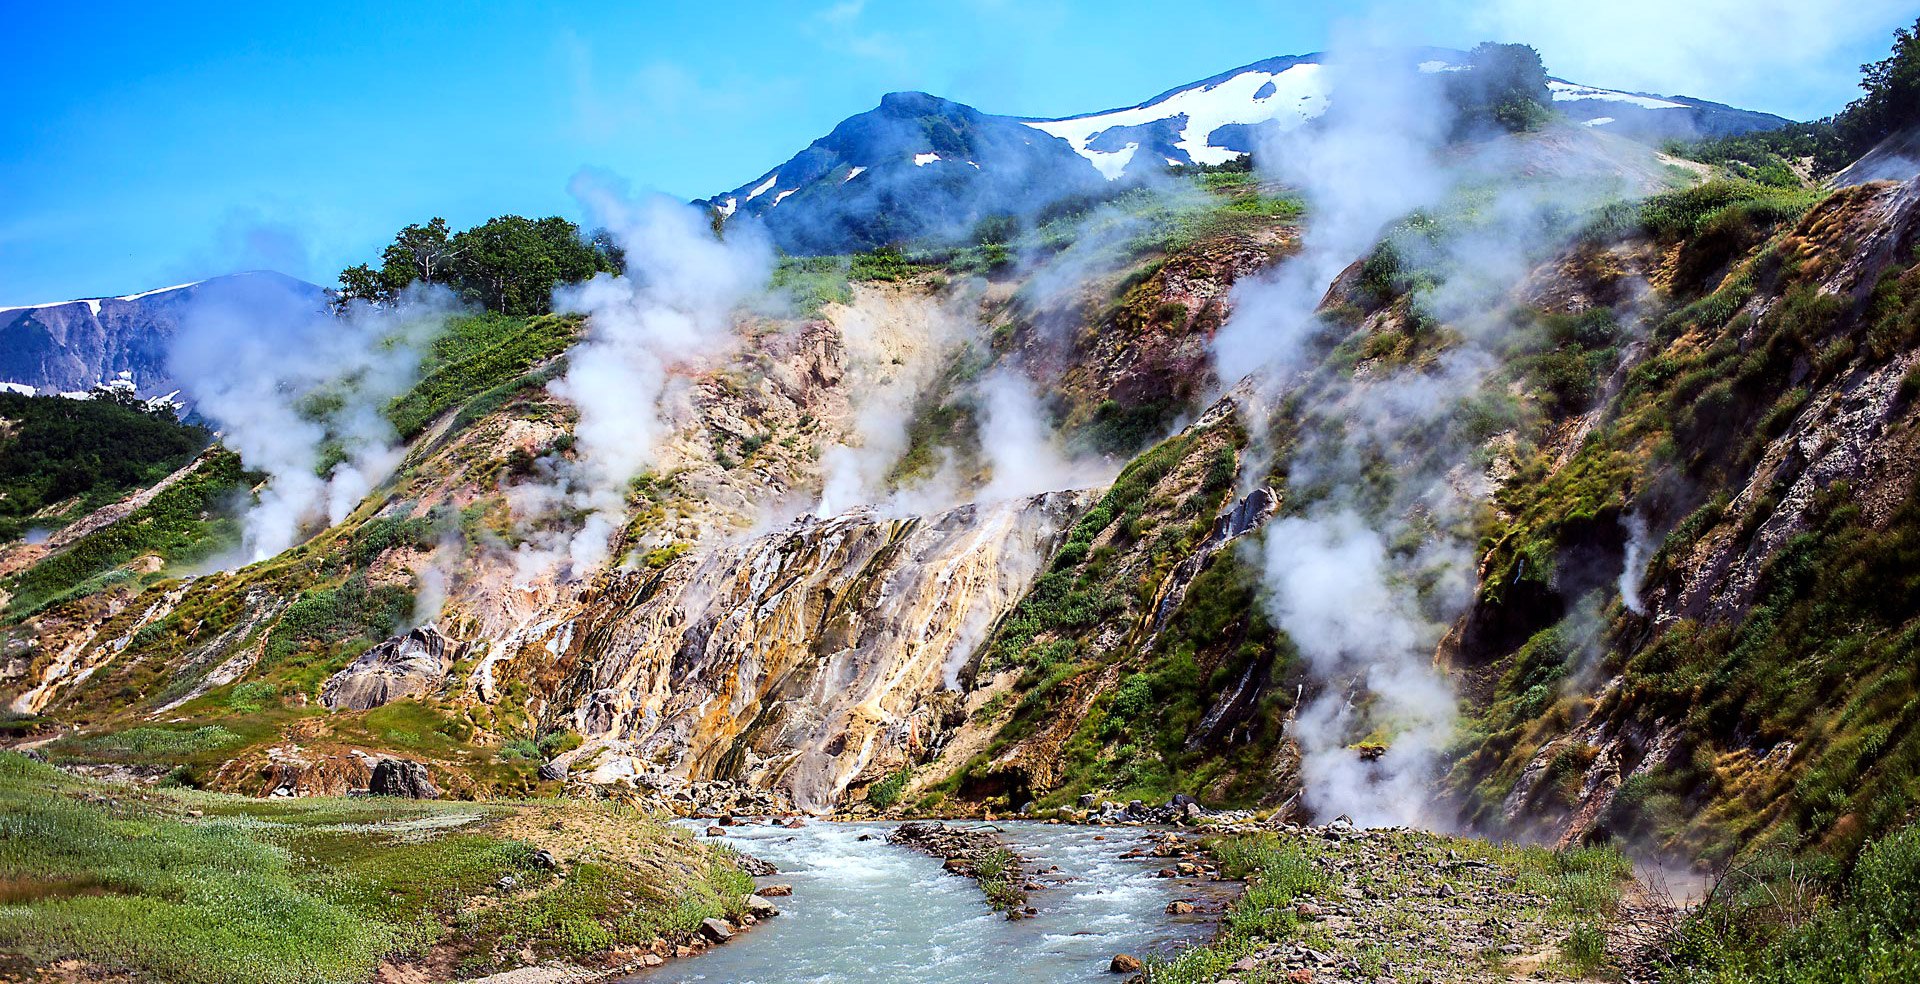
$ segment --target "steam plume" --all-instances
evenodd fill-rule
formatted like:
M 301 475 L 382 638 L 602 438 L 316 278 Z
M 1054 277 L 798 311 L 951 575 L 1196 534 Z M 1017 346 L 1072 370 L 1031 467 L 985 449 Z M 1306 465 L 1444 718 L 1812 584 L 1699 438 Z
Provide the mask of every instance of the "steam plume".
M 327 313 L 312 296 L 275 277 L 249 275 L 194 301 L 168 351 L 169 370 L 191 396 L 196 410 L 217 425 L 226 444 L 240 453 L 248 467 L 268 473 L 269 481 L 243 519 L 244 560 L 259 561 L 291 547 L 314 522 L 338 523 L 391 472 L 403 454 L 382 409 L 414 382 L 423 345 L 440 329 L 456 302 L 445 288 L 413 287 L 397 304 L 383 309 L 355 303 L 340 317 Z
M 1450 146 L 1456 116 L 1441 84 L 1403 51 L 1330 57 L 1327 68 L 1335 95 L 1323 119 L 1262 146 L 1255 163 L 1299 189 L 1308 204 L 1303 251 L 1273 271 L 1236 287 L 1234 314 L 1215 339 L 1216 364 L 1225 383 L 1250 373 L 1260 405 L 1296 396 L 1298 434 L 1288 465 L 1292 513 L 1268 527 L 1264 552 L 1267 607 L 1298 647 L 1316 681 L 1315 694 L 1297 715 L 1291 733 L 1301 749 L 1305 804 L 1320 817 L 1344 814 L 1365 825 L 1445 823 L 1428 811 L 1428 792 L 1457 715 L 1454 693 L 1431 659 L 1439 640 L 1471 600 L 1474 581 L 1473 514 L 1487 483 L 1470 461 L 1480 439 L 1460 422 L 1496 367 L 1513 319 L 1503 317 L 1503 296 L 1570 227 L 1569 209 L 1619 190 L 1610 177 L 1603 189 L 1586 180 L 1520 181 L 1525 151 L 1506 137 Z M 1335 339 L 1319 308 L 1336 278 L 1375 247 L 1391 224 L 1418 209 L 1449 216 L 1393 241 L 1403 266 L 1421 270 L 1423 285 L 1410 289 L 1406 307 L 1367 319 L 1360 331 L 1416 331 L 1423 322 L 1445 323 L 1458 336 L 1413 367 L 1313 369 Z M 1384 743 L 1384 752 L 1361 755 L 1362 742 Z
M 613 538 L 624 520 L 628 482 L 653 461 L 670 427 L 663 406 L 672 369 L 720 354 L 733 343 L 732 311 L 763 287 L 772 269 L 772 250 L 750 225 L 735 225 L 724 240 L 715 234 L 704 213 L 660 194 L 630 199 L 622 188 L 602 176 L 582 172 L 569 188 L 598 224 L 608 229 L 626 252 L 628 270 L 621 276 L 600 274 L 585 283 L 556 290 L 555 308 L 589 315 L 587 337 L 570 351 L 566 375 L 551 385 L 551 392 L 576 406 L 575 459 L 554 464 L 550 498 L 523 497 L 522 506 L 537 510 L 558 503 L 586 514 L 583 524 L 561 542 L 545 538 L 523 557 L 522 571 L 563 559 L 576 577 L 605 565 Z

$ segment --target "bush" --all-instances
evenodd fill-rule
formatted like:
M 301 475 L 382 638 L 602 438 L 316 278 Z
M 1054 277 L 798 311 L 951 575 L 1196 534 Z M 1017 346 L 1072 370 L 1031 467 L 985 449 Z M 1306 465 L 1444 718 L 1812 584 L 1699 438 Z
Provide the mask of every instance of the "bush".
M 900 802 L 906 786 L 911 777 L 911 768 L 902 768 L 886 777 L 872 787 L 868 794 L 868 802 L 880 809 L 887 809 Z

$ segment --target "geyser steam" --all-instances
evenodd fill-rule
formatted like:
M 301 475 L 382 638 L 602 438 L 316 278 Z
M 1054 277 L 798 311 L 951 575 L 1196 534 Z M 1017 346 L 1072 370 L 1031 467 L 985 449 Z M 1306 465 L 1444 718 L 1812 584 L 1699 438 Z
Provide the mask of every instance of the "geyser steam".
M 243 276 L 194 300 L 168 350 L 169 370 L 191 396 L 195 410 L 216 424 L 226 445 L 240 453 L 247 466 L 271 477 L 244 519 L 243 562 L 264 560 L 295 544 L 312 523 L 339 523 L 397 465 L 403 453 L 382 410 L 414 382 L 423 345 L 440 330 L 456 301 L 444 288 L 414 287 L 390 308 L 354 303 L 338 316 L 330 313 L 312 296 L 275 277 Z
M 628 483 L 654 460 L 670 426 L 663 406 L 673 368 L 721 355 L 735 342 L 732 317 L 736 307 L 761 292 L 772 269 L 773 251 L 754 227 L 740 224 L 718 237 L 704 213 L 661 194 L 634 199 L 603 177 L 582 173 L 569 189 L 624 248 L 628 270 L 618 277 L 602 273 L 587 282 L 555 291 L 555 309 L 589 315 L 587 336 L 569 352 L 567 373 L 549 388 L 578 409 L 573 460 L 553 463 L 555 482 L 544 497 L 523 491 L 518 500 L 522 512 L 543 512 L 563 506 L 586 514 L 583 524 L 570 533 L 538 537 L 521 551 L 521 574 L 564 560 L 575 578 L 606 564 L 614 537 L 624 521 Z

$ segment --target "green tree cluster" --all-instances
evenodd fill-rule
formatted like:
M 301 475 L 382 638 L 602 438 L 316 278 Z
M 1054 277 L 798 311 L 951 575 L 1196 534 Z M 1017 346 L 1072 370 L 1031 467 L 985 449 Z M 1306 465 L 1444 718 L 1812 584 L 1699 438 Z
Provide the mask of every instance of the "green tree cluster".
M 202 427 L 180 424 L 170 406 L 150 408 L 133 397 L 102 388 L 92 400 L 0 393 L 0 543 L 18 537 L 30 526 L 56 527 L 88 510 L 110 503 L 133 489 L 148 485 L 185 463 L 211 441 L 211 434 Z
M 1906 128 L 1920 125 L 1920 18 L 1911 28 L 1896 29 L 1893 48 L 1886 59 L 1861 66 L 1864 95 L 1831 117 L 1772 130 L 1710 140 L 1675 149 L 1693 159 L 1725 166 L 1739 175 L 1765 184 L 1798 185 L 1788 166 L 1794 159 L 1813 158 L 1814 170 L 1825 175 L 1844 168 L 1886 138 Z
M 1463 71 L 1445 73 L 1445 82 L 1449 97 L 1459 112 L 1457 123 L 1462 129 L 1495 126 L 1513 133 L 1537 129 L 1549 116 L 1550 95 L 1545 68 L 1537 51 L 1528 45 L 1481 43 L 1470 52 L 1467 66 Z
M 383 251 L 379 267 L 361 263 L 341 271 L 340 300 L 389 301 L 414 283 L 445 285 L 466 299 L 492 311 L 512 315 L 546 314 L 551 308 L 551 293 L 557 285 L 585 280 L 600 272 L 622 272 L 625 254 L 604 230 L 584 237 L 576 224 L 557 215 L 535 220 L 507 214 L 455 234 L 442 217 L 403 228 Z

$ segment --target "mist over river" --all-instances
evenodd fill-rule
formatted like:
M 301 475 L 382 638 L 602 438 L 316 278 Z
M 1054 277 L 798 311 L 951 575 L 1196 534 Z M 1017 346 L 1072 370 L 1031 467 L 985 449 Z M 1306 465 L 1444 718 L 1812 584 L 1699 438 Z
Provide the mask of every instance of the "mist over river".
M 774 900 L 782 912 L 705 953 L 627 979 L 638 984 L 727 981 L 733 984 L 852 984 L 856 982 L 913 981 L 925 984 L 981 984 L 1016 981 L 1049 984 L 1111 980 L 1108 964 L 1114 954 L 1167 955 L 1213 934 L 1212 916 L 1165 914 L 1169 901 L 1227 898 L 1237 885 L 1155 876 L 1163 860 L 1120 858 L 1131 847 L 1144 846 L 1155 832 L 1145 828 L 1112 828 L 996 822 L 1008 847 L 1029 860 L 1028 869 L 1045 888 L 1028 894 L 1037 915 L 1013 921 L 990 909 L 974 881 L 943 872 L 941 859 L 884 841 L 891 824 L 813 822 L 799 829 L 754 825 L 728 827 L 724 842 L 775 864 L 780 873 L 758 881 L 793 885 L 793 896 Z

